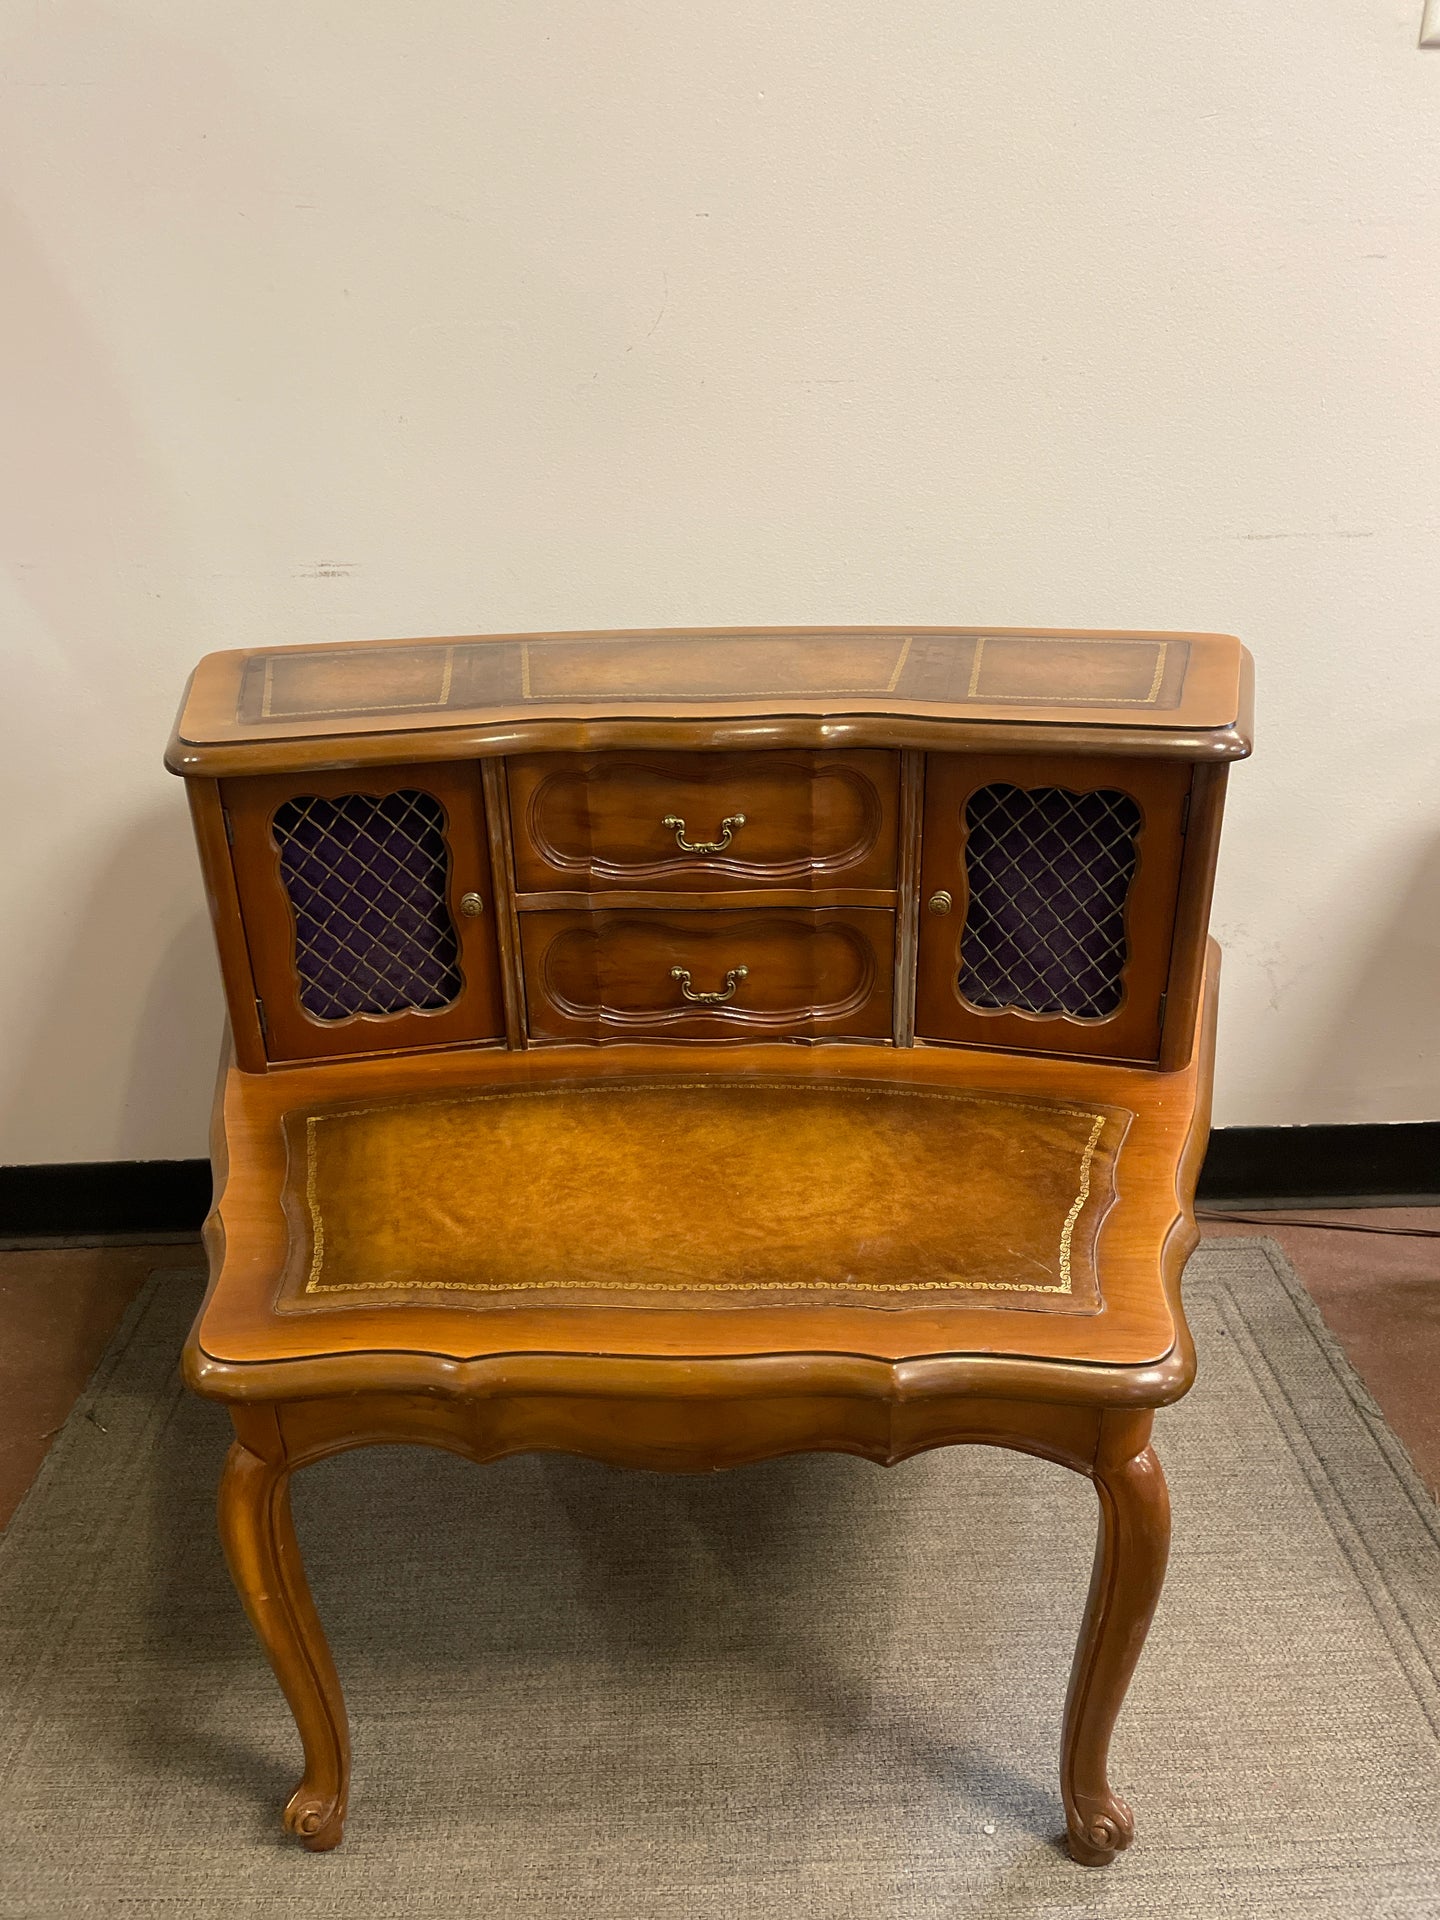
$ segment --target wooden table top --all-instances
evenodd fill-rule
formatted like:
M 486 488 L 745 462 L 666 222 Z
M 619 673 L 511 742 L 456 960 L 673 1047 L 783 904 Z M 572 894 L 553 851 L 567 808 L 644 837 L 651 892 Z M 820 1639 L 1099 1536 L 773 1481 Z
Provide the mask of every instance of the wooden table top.
M 1111 631 L 869 627 L 700 629 L 443 637 L 233 651 L 208 655 L 192 676 L 166 759 L 174 771 L 217 777 L 264 767 L 376 764 L 416 753 L 419 734 L 426 758 L 629 745 L 734 746 L 1008 744 L 1007 728 L 1035 748 L 1035 725 L 1053 729 L 1052 742 L 1224 761 L 1250 751 L 1250 660 L 1240 642 L 1229 635 Z

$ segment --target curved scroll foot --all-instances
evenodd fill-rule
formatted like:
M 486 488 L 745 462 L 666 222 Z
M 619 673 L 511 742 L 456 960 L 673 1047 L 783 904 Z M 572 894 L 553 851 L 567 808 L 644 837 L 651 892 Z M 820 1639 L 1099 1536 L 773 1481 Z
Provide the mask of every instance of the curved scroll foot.
M 288 1831 L 294 1833 L 308 1850 L 319 1852 L 331 1850 L 338 1845 L 343 1836 L 343 1827 L 346 1808 L 343 1794 L 326 1798 L 309 1786 L 307 1777 L 296 1790 L 284 1809 L 283 1822 Z
M 1062 1787 L 1067 1819 L 1067 1841 L 1072 1857 L 1087 1866 L 1108 1865 L 1135 1837 L 1131 1809 L 1111 1789 L 1106 1771 L 1110 1739 L 1160 1594 L 1168 1552 L 1170 1519 L 1168 1491 L 1158 1458 L 1148 1443 L 1149 1415 L 1107 1427 L 1093 1474 L 1100 1504 L 1100 1527 L 1089 1595 L 1071 1675 L 1062 1746 Z
M 350 1759 L 346 1710 L 331 1657 L 303 1572 L 289 1503 L 289 1472 L 282 1458 L 263 1459 L 237 1438 L 230 1449 L 220 1486 L 218 1523 L 232 1579 L 294 1715 L 304 1752 L 304 1777 L 284 1810 L 284 1824 L 313 1852 L 335 1847 L 342 1837 L 348 1790 Z
M 1072 1858 L 1085 1866 L 1102 1866 L 1110 1864 L 1118 1854 L 1132 1843 L 1134 1835 L 1133 1814 L 1125 1802 L 1112 1793 L 1104 1806 L 1082 1811 L 1076 1807 L 1071 1817 L 1078 1823 L 1067 1828 L 1066 1843 Z

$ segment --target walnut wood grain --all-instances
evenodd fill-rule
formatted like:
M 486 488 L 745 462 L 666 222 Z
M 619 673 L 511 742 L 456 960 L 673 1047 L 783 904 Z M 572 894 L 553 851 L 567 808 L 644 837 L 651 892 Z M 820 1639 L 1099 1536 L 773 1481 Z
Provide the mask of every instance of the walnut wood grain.
M 672 891 L 666 888 L 608 888 L 599 894 L 566 890 L 527 893 L 516 896 L 515 905 L 520 915 L 553 910 L 580 911 L 630 909 L 688 911 L 699 909 L 727 910 L 789 908 L 809 910 L 824 907 L 877 908 L 893 913 L 900 895 L 892 888 L 829 887 L 799 888 L 763 886 Z
M 229 1013 L 229 1024 L 237 1065 L 249 1072 L 264 1071 L 266 1064 L 265 1038 L 260 1018 L 256 983 L 229 845 L 230 832 L 218 782 L 199 778 L 187 782 L 187 793 Z
M 433 1444 L 481 1462 L 536 1448 L 577 1452 L 620 1465 L 700 1472 L 814 1448 L 855 1452 L 887 1465 L 940 1444 L 992 1444 L 1035 1454 L 1093 1478 L 1100 1498 L 1100 1528 L 1090 1596 L 1077 1647 L 1060 1754 L 1070 1850 L 1084 1864 L 1103 1864 L 1133 1837 L 1133 1818 L 1107 1781 L 1108 1743 L 1159 1592 L 1169 1521 L 1162 1477 L 1148 1444 L 1153 1409 L 1186 1389 L 1195 1363 L 1179 1300 L 1179 1274 L 1196 1238 L 1191 1207 L 1208 1125 L 1216 969 L 1211 963 L 1204 1018 L 1185 1068 L 1165 1076 L 1058 1061 L 991 1061 L 1011 1088 L 1038 1073 L 1046 1087 L 1145 1084 L 1127 1140 L 1121 1203 L 1106 1222 L 1106 1313 L 1082 1322 L 996 1311 L 978 1338 L 957 1339 L 954 1317 L 805 1310 L 776 1313 L 503 1315 L 482 1359 L 474 1311 L 451 1317 L 461 1363 L 435 1352 L 443 1316 L 406 1304 L 397 1315 L 350 1309 L 308 1320 L 274 1312 L 279 1184 L 285 1179 L 282 1086 L 356 1093 L 367 1079 L 393 1097 L 401 1071 L 426 1091 L 455 1078 L 460 1062 L 440 1056 L 259 1076 L 223 1069 L 217 1106 L 217 1207 L 206 1229 L 215 1277 L 184 1357 L 189 1384 L 231 1404 L 238 1437 L 222 1489 L 222 1530 L 235 1583 L 295 1714 L 305 1750 L 305 1776 L 286 1808 L 286 1823 L 312 1848 L 340 1840 L 350 1768 L 343 1700 L 290 1529 L 285 1488 L 295 1468 L 363 1444 Z M 554 1083 L 544 1055 L 472 1055 L 531 1086 Z M 910 1070 L 937 1065 L 948 1082 L 976 1057 L 915 1051 L 887 1056 Z M 1124 1336 L 1146 1322 L 1161 1354 L 1147 1364 L 1117 1364 Z M 1080 1323 L 1088 1336 L 1078 1349 L 1035 1335 Z M 776 1048 L 750 1049 L 760 1071 L 774 1073 Z M 250 1359 L 220 1361 L 210 1349 L 248 1345 Z M 802 1058 L 833 1063 L 835 1051 Z
M 520 914 L 588 911 L 605 895 L 613 909 L 737 908 L 758 905 L 895 909 L 891 1039 L 903 1047 L 920 1035 L 930 1043 L 1047 1050 L 1173 1066 L 1183 1053 L 1194 1012 L 1224 791 L 1224 763 L 1199 761 L 1186 766 L 1121 750 L 1146 741 L 1145 729 L 1111 728 L 1107 756 L 844 751 L 710 752 L 707 723 L 688 717 L 669 723 L 690 751 L 529 755 L 456 763 L 375 767 L 364 778 L 378 788 L 403 773 L 437 790 L 480 769 L 494 909 L 473 974 L 496 972 L 507 1044 L 524 1048 L 530 1036 Z M 1084 791 L 1102 778 L 1147 800 L 1143 854 L 1126 921 L 1134 936 L 1123 1006 L 1102 1020 L 972 1007 L 958 994 L 957 950 L 966 923 L 961 795 L 991 766 L 1021 772 L 1046 760 L 1054 782 Z M 297 772 L 191 785 L 239 1059 L 248 1067 L 339 1052 L 365 1058 L 401 1045 L 424 1047 L 496 1038 L 490 1015 L 467 1027 L 457 1008 L 322 1024 L 293 1007 L 293 970 L 277 960 L 281 934 L 266 834 L 247 831 L 233 857 L 221 844 L 216 794 L 231 795 L 231 823 L 288 778 L 299 792 L 332 778 L 353 788 L 361 773 Z M 720 836 L 720 821 L 731 819 L 727 847 L 706 854 L 684 854 L 660 806 L 709 807 L 715 824 L 688 832 Z M 943 927 L 920 910 L 940 867 L 948 869 L 954 909 Z M 923 833 L 931 878 L 920 870 L 926 760 L 934 762 L 928 830 Z M 253 898 L 253 954 L 236 893 L 242 875 Z M 1077 661 L 1105 656 L 1100 636 L 1089 636 L 1071 649 Z M 579 1039 L 572 1013 L 564 1033 L 542 1011 L 536 1033 Z M 262 741 L 244 749 L 251 769 L 269 764 L 271 746 Z M 689 1031 L 720 1038 L 738 1031 L 728 1018 Z M 320 660 L 321 675 L 345 672 L 349 651 Z M 255 1013 L 262 1002 L 280 1025 L 265 1040 Z M 1061 738 L 1054 726 L 1021 728 L 1026 741 Z M 1248 656 L 1237 666 L 1237 699 L 1248 701 Z M 421 729 L 406 737 L 439 751 L 442 736 Z M 986 739 L 999 740 L 1015 730 L 992 725 Z M 482 929 L 468 926 L 462 934 L 475 949 Z M 322 755 L 325 740 L 295 743 Z M 308 674 L 311 650 L 292 656 Z M 383 650 L 359 648 L 359 657 L 379 660 Z M 845 732 L 826 723 L 827 742 Z
M 301 1566 L 287 1499 L 293 1470 L 354 1446 L 410 1441 L 485 1461 L 526 1450 L 567 1450 L 628 1467 L 703 1472 L 806 1449 L 845 1450 L 887 1465 L 941 1444 L 1001 1445 L 1057 1462 L 1095 1482 L 1101 1525 L 1066 1711 L 1059 1780 L 1072 1855 L 1102 1865 L 1131 1841 L 1134 1819 L 1108 1783 L 1107 1748 L 1163 1579 L 1169 1503 L 1151 1440 L 1153 1414 L 1189 1389 L 1196 1361 L 1179 1294 L 1210 1110 L 1219 957 L 1205 942 L 1227 763 L 1250 751 L 1251 662 L 1228 636 L 867 628 L 462 637 L 213 655 L 193 676 L 168 761 L 187 776 L 235 1035 L 215 1095 L 209 1289 L 182 1359 L 190 1387 L 229 1406 L 237 1436 L 221 1485 L 221 1531 L 235 1584 L 294 1713 L 306 1760 L 286 1825 L 317 1851 L 340 1841 L 351 1765 L 344 1701 Z M 966 903 L 965 801 L 979 784 L 1029 781 L 1081 793 L 1115 786 L 1140 807 L 1123 996 L 1115 1014 L 1087 1020 L 964 1005 L 957 990 Z M 282 799 L 414 787 L 441 800 L 464 987 L 447 1009 L 322 1022 L 299 1007 L 292 917 L 270 825 Z
M 343 1694 L 303 1570 L 288 1499 L 290 1471 L 277 1415 L 272 1408 L 234 1408 L 236 1434 L 222 1475 L 218 1501 L 219 1531 L 233 1581 L 294 1715 L 306 1758 L 304 1776 L 284 1809 L 284 1825 L 312 1851 L 330 1850 L 341 1840 L 348 1798 L 351 1748 Z
M 912 1045 L 915 1034 L 915 999 L 920 901 L 920 877 L 925 769 L 925 756 L 913 752 L 901 755 L 901 788 L 899 834 L 898 895 L 896 903 L 896 929 L 893 1039 L 897 1048 Z
M 235 882 L 245 922 L 256 990 L 264 1007 L 267 1056 L 273 1062 L 368 1053 L 380 1048 L 429 1048 L 502 1038 L 505 1031 L 496 940 L 496 911 L 478 769 L 460 766 L 411 766 L 402 764 L 357 775 L 331 773 L 263 777 L 222 783 L 221 796 L 231 824 Z M 323 1020 L 309 1014 L 301 1004 L 294 915 L 284 884 L 272 824 L 277 809 L 288 800 L 309 795 L 333 798 L 355 793 L 380 794 L 413 787 L 434 796 L 444 808 L 448 867 L 446 906 L 458 941 L 461 990 L 455 999 L 437 1010 L 358 1015 L 349 1019 Z M 479 895 L 484 910 L 474 918 L 459 911 L 459 901 L 466 894 Z
M 1070 1853 L 1081 1865 L 1108 1865 L 1134 1838 L 1134 1814 L 1108 1783 L 1107 1760 L 1111 1736 L 1160 1595 L 1170 1540 L 1170 1503 L 1164 1475 L 1149 1438 L 1152 1414 L 1103 1415 L 1091 1474 L 1100 1503 L 1099 1527 L 1091 1583 L 1068 1689 L 1062 1738 L 1061 1778 Z
M 922 864 L 916 1031 L 925 1041 L 959 1043 L 981 1048 L 1038 1049 L 1086 1057 L 1152 1064 L 1158 1060 L 1183 845 L 1182 823 L 1190 784 L 1189 769 L 1174 765 L 1039 755 L 932 755 L 928 757 Z M 977 789 L 993 784 L 1083 792 L 1110 788 L 1131 796 L 1141 807 L 1135 875 L 1125 903 L 1126 955 L 1121 1003 L 1113 1014 L 1100 1018 L 972 1006 L 960 993 L 961 945 L 966 931 L 968 897 L 966 806 Z M 943 914 L 929 910 L 929 901 L 947 893 L 953 903 Z
M 763 911 L 619 911 L 598 905 L 586 910 L 524 914 L 520 925 L 530 1041 L 534 1042 L 658 1039 L 889 1039 L 892 1025 L 894 916 L 873 910 L 779 908 Z M 728 997 L 711 1005 L 690 997 L 718 993 Z
M 611 634 L 496 635 L 212 654 L 194 674 L 166 759 L 174 771 L 218 777 L 244 770 L 286 771 L 299 766 L 355 766 L 413 757 L 421 733 L 426 757 L 446 759 L 548 751 L 937 748 L 1033 746 L 1035 725 L 1046 727 L 1054 748 L 1200 760 L 1242 758 L 1250 749 L 1248 656 L 1232 636 L 920 627 L 697 629 Z
M 1160 1065 L 1169 1071 L 1183 1057 L 1203 986 L 1205 954 L 1229 770 L 1225 764 L 1201 764 L 1193 769 L 1185 816 L 1184 843 L 1170 957 L 1164 1030 L 1161 1037 Z
M 513 1048 L 523 1048 L 528 1042 L 521 944 L 516 905 L 516 883 L 508 788 L 503 762 L 481 761 L 480 771 L 489 843 L 496 931 L 507 1043 Z
M 834 887 L 893 890 L 896 881 L 899 762 L 895 753 L 771 752 L 747 754 L 625 754 L 518 756 L 507 761 L 517 887 L 522 894 L 558 889 L 594 891 L 651 887 L 669 892 Z M 687 853 L 697 842 L 714 850 Z

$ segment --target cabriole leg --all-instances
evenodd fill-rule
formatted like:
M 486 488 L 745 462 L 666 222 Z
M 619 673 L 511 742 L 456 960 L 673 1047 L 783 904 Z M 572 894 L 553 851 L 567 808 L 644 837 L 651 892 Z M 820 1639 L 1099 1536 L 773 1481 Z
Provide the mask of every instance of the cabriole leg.
M 232 1578 L 295 1718 L 304 1751 L 304 1776 L 284 1811 L 284 1823 L 312 1851 L 336 1847 L 342 1836 L 349 1784 L 350 1756 L 346 1708 L 330 1654 L 304 1575 L 289 1501 L 289 1475 L 273 1414 L 248 1410 L 235 1420 L 239 1435 L 229 1451 L 219 1491 L 219 1528 Z
M 1111 1736 L 1160 1594 L 1168 1552 L 1170 1521 L 1168 1490 L 1158 1458 L 1149 1444 L 1152 1416 L 1148 1414 L 1105 1416 L 1093 1476 L 1100 1504 L 1099 1535 L 1088 1600 L 1073 1665 L 1065 1716 L 1062 1755 L 1062 1785 L 1070 1853 L 1083 1865 L 1106 1865 L 1134 1839 L 1131 1809 L 1111 1789 L 1106 1771 Z

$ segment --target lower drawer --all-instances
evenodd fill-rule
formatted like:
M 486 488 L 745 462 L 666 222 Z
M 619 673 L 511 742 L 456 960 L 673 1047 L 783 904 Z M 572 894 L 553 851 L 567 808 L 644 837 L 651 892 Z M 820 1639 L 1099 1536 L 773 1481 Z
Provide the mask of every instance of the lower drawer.
M 634 1040 L 648 1037 L 714 1039 L 828 1038 L 885 1039 L 891 1037 L 895 915 L 882 909 L 772 909 L 768 910 L 544 910 L 520 914 L 521 945 L 530 1038 L 540 1041 Z

